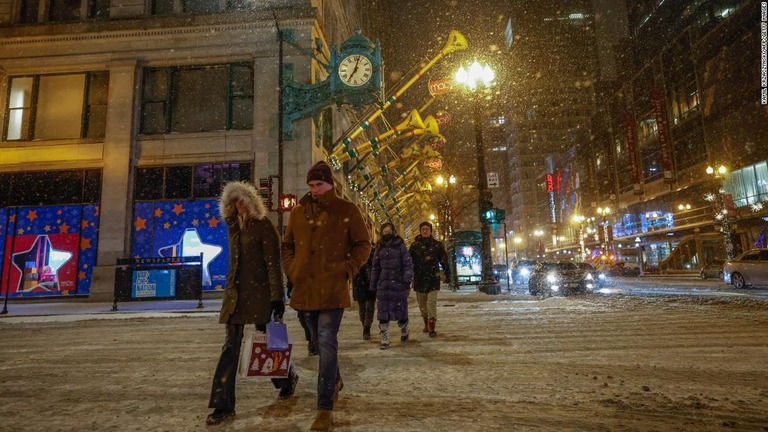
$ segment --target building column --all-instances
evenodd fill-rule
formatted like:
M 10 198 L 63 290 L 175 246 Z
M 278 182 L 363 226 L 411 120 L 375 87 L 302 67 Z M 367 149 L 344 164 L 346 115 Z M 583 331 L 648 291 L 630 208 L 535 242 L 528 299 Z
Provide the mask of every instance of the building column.
M 104 146 L 97 263 L 94 269 L 89 300 L 102 302 L 113 300 L 116 259 L 126 257 L 130 253 L 131 199 L 130 175 L 132 152 L 134 108 L 134 92 L 137 74 L 137 60 L 124 60 L 108 64 L 110 74 L 107 119 Z

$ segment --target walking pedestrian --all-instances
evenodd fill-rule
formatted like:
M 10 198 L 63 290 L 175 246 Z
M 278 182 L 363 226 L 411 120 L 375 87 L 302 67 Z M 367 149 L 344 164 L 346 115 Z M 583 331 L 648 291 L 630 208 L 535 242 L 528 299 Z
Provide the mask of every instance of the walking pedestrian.
M 317 394 L 317 413 L 310 430 L 329 431 L 333 423 L 333 409 L 339 393 L 344 387 L 338 364 L 338 333 L 344 310 L 351 306 L 349 283 L 369 256 L 371 248 L 368 230 L 360 211 L 355 204 L 336 196 L 334 189 L 334 181 L 330 167 L 322 161 L 311 167 L 307 174 L 307 182 L 310 192 L 300 199 L 299 203 L 291 212 L 282 247 L 285 273 L 294 284 L 290 304 L 294 309 L 304 311 L 311 331 L 316 331 L 319 351 L 319 360 Z
M 413 262 L 403 239 L 396 234 L 395 226 L 389 222 L 382 225 L 381 230 L 381 239 L 375 250 L 372 265 L 370 288 L 376 291 L 378 306 L 378 316 L 381 339 L 380 344 L 380 349 L 387 349 L 390 343 L 389 336 L 389 321 L 396 321 L 401 330 L 401 341 L 407 341 L 409 337 L 408 300 L 410 289 L 410 284 L 413 278 Z
M 413 260 L 414 270 L 414 290 L 417 296 L 420 312 L 424 322 L 423 332 L 428 333 L 431 338 L 437 337 L 436 327 L 437 315 L 437 296 L 440 289 L 440 267 L 444 273 L 446 281 L 450 279 L 450 269 L 446 252 L 443 243 L 432 237 L 432 226 L 431 222 L 423 221 L 419 227 L 419 235 L 410 247 L 410 254 Z
M 359 315 L 360 321 L 363 327 L 363 340 L 369 340 L 371 336 L 370 332 L 374 317 L 376 298 L 376 291 L 370 289 L 371 268 L 373 257 L 373 253 L 371 253 L 368 259 L 353 280 L 353 300 L 357 301 L 359 309 Z
M 272 313 L 280 320 L 285 311 L 284 294 L 280 264 L 280 244 L 277 230 L 269 219 L 263 202 L 254 186 L 244 182 L 229 182 L 224 188 L 219 203 L 219 211 L 222 218 L 227 224 L 229 267 L 219 319 L 220 323 L 225 324 L 225 340 L 214 375 L 209 404 L 214 410 L 206 419 L 207 424 L 217 424 L 235 415 L 235 382 L 245 325 L 255 325 L 257 331 L 265 332 Z M 287 378 L 273 379 L 273 385 L 280 390 L 279 399 L 287 399 L 293 395 L 299 378 L 291 367 Z

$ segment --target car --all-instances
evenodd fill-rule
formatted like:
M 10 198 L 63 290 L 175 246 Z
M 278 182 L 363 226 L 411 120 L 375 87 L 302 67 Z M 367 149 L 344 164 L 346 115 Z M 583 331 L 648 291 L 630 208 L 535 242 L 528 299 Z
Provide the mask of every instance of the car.
M 580 268 L 573 262 L 543 262 L 536 267 L 531 274 L 529 281 L 529 291 L 531 295 L 547 297 L 560 294 L 564 295 L 592 293 L 596 286 L 593 275 L 591 273 Z
M 597 287 L 603 287 L 606 283 L 608 279 L 608 275 L 605 271 L 596 269 L 591 263 L 585 262 L 577 262 L 577 266 L 583 270 L 589 272 L 592 276 Z
M 768 285 L 768 249 L 765 248 L 761 249 L 756 249 L 745 252 L 738 257 L 727 261 L 723 267 L 723 279 L 725 283 L 732 284 L 735 288 L 739 289 L 754 285 Z
M 508 277 L 508 269 L 507 265 L 503 264 L 494 264 L 493 267 L 493 273 L 496 280 L 506 280 Z
M 703 279 L 712 278 L 723 279 L 723 267 L 726 261 L 722 260 L 716 260 L 707 264 L 702 268 L 700 272 L 700 277 Z
M 531 273 L 537 264 L 537 261 L 531 260 L 522 260 L 517 263 L 512 270 L 511 274 L 512 282 L 515 284 L 524 284 L 528 283 Z

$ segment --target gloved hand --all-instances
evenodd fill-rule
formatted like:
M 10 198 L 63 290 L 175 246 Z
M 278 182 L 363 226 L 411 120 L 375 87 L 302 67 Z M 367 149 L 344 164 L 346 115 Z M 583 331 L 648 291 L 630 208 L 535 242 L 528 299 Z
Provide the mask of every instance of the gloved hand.
M 283 315 L 285 311 L 285 306 L 284 301 L 280 300 L 281 301 L 275 301 L 271 302 L 271 311 L 274 315 L 275 320 L 279 321 L 282 320 Z

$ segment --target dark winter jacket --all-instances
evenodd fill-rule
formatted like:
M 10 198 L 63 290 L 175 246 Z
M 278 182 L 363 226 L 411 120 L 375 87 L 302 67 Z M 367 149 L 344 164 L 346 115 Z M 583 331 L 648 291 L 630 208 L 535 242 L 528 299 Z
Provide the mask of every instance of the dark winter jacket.
M 219 320 L 220 323 L 247 324 L 265 325 L 270 320 L 271 302 L 283 300 L 284 293 L 280 265 L 280 243 L 276 228 L 268 218 L 264 203 L 253 185 L 243 182 L 229 182 L 224 189 L 219 204 L 220 215 L 227 223 L 229 266 Z M 244 229 L 241 230 L 235 203 L 242 199 L 246 204 L 248 214 L 245 218 Z
M 376 300 L 376 292 L 371 290 L 370 287 L 371 272 L 372 268 L 373 252 L 367 262 L 363 265 L 353 281 L 353 299 L 356 301 Z
M 291 212 L 282 247 L 285 275 L 294 283 L 290 303 L 294 309 L 308 311 L 351 307 L 349 285 L 351 280 L 357 273 L 370 254 L 371 246 L 369 232 L 361 213 L 356 205 L 335 195 L 336 191 L 332 190 L 314 199 L 310 194 L 305 195 Z
M 382 240 L 376 247 L 372 264 L 371 281 L 370 286 L 372 290 L 376 289 L 378 306 L 378 320 L 383 321 L 400 321 L 408 319 L 408 298 L 411 282 L 413 278 L 413 262 L 402 238 L 396 236 L 388 241 Z
M 414 290 L 417 292 L 426 293 L 440 289 L 440 265 L 448 279 L 450 276 L 450 267 L 448 263 L 447 253 L 442 243 L 432 237 L 428 237 L 418 236 L 410 248 L 410 254 L 412 258 L 414 267 Z

